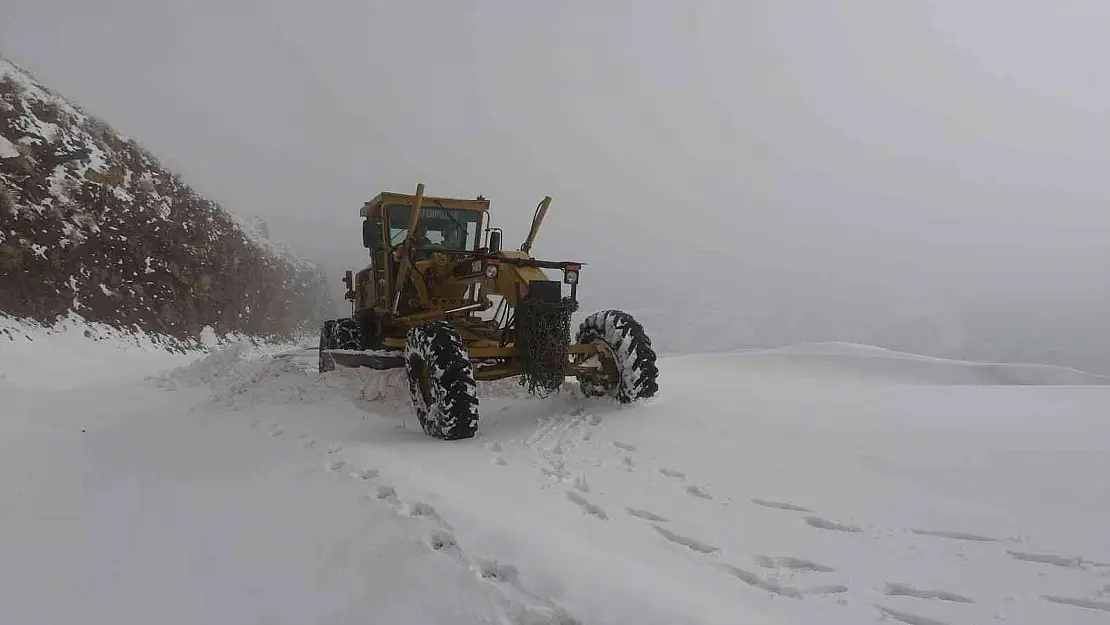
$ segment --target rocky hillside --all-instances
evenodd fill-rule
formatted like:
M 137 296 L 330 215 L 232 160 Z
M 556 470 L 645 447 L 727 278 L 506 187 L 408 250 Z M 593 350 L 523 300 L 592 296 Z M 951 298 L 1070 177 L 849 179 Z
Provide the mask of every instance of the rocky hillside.
M 266 239 L 263 228 L 234 217 L 190 188 L 135 142 L 120 135 L 35 81 L 26 71 L 0 57 L 0 312 L 47 322 L 72 310 L 86 319 L 182 338 L 194 338 L 206 324 L 220 333 L 233 332 L 259 336 L 288 336 L 300 329 L 315 327 L 331 304 L 324 277 L 316 266 L 301 260 Z

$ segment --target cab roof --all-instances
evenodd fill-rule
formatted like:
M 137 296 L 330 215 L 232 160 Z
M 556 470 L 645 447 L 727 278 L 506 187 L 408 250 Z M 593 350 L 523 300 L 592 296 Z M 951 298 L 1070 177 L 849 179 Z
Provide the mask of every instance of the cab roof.
M 387 192 L 382 192 L 364 204 L 360 210 L 360 217 L 369 217 L 379 215 L 382 206 L 400 204 L 411 206 L 415 204 L 416 196 L 412 194 L 406 194 Z M 484 212 L 489 210 L 490 201 L 484 198 L 470 199 L 425 196 L 423 200 L 423 207 L 432 206 L 450 209 L 457 209 Z

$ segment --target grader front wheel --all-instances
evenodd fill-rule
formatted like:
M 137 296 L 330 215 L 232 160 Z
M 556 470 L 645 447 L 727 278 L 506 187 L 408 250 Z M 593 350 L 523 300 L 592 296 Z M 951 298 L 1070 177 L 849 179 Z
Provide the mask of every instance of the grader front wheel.
M 650 340 L 643 328 L 632 316 L 622 311 L 610 310 L 596 313 L 583 320 L 576 337 L 577 344 L 594 344 L 598 352 L 590 357 L 596 360 L 595 375 L 577 375 L 583 394 L 589 397 L 610 396 L 622 403 L 629 403 L 654 396 L 658 390 L 656 356 Z

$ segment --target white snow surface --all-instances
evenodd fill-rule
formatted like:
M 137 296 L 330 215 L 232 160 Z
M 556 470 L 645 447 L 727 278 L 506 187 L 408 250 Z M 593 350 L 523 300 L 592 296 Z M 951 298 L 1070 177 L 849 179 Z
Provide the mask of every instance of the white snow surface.
M 580 397 L 569 383 L 558 397 L 525 397 L 513 380 L 481 385 L 479 436 L 445 443 L 424 436 L 410 411 L 403 373 L 351 370 L 317 373 L 315 350 L 214 345 L 203 352 L 157 357 L 141 344 L 116 342 L 115 351 L 70 337 L 49 347 L 65 364 L 0 344 L 0 598 L 7 623 L 389 623 L 636 624 L 729 623 L 822 624 L 1106 623 L 1110 612 L 1110 388 L 1102 377 L 1051 367 L 950 362 L 852 345 L 814 345 L 722 355 L 662 358 L 659 396 L 631 407 Z
M 19 153 L 14 144 L 0 135 L 0 158 L 11 158 L 19 156 Z

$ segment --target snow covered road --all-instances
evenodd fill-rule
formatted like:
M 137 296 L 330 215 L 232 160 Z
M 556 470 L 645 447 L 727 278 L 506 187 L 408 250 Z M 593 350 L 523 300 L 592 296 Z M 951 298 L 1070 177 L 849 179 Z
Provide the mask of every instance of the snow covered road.
M 483 387 L 478 438 L 450 443 L 429 439 L 418 429 L 399 375 L 360 371 L 314 372 L 311 351 L 264 358 L 232 348 L 150 380 L 53 391 L 0 382 L 0 602 L 17 623 L 222 622 L 249 623 L 905 623 L 916 625 L 979 623 L 1106 623 L 1110 612 L 1110 391 L 1104 379 L 1058 368 L 984 366 L 912 357 L 855 346 L 825 345 L 764 352 L 663 359 L 658 398 L 627 408 L 565 394 L 543 400 L 522 396 L 512 381 Z

